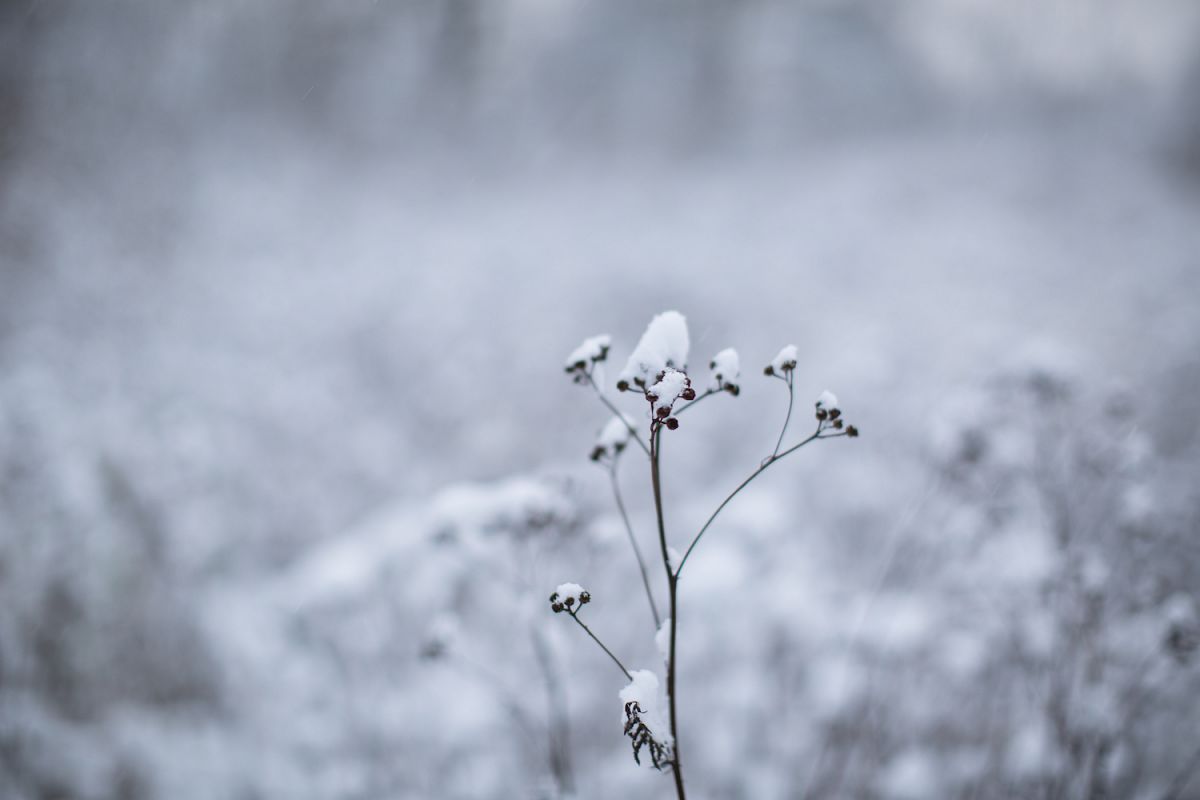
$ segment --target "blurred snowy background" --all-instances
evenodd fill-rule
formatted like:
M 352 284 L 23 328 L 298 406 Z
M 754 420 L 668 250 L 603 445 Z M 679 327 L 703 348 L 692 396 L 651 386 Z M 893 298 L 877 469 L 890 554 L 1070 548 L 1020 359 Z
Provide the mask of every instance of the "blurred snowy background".
M 604 409 L 562 374 L 562 360 L 583 337 L 607 331 L 622 362 L 653 313 L 676 307 L 689 317 L 695 367 L 728 345 L 743 354 L 743 395 L 710 400 L 669 437 L 665 474 L 670 534 L 678 546 L 773 445 L 786 397 L 758 372 L 783 343 L 798 343 L 801 410 L 825 387 L 837 391 L 863 438 L 819 443 L 776 466 L 734 503 L 697 552 L 681 589 L 681 749 L 696 798 L 1200 798 L 1200 5 L 1191 0 L 670 1 L 486 0 L 304 2 L 12 0 L 0 6 L 0 796 L 7 798 L 433 798 L 668 797 L 670 781 L 629 758 L 612 665 L 545 602 L 564 579 L 590 587 L 594 627 L 637 667 L 654 665 L 653 630 L 603 471 L 586 460 Z M 638 532 L 649 544 L 651 512 L 642 462 L 629 453 L 621 474 Z

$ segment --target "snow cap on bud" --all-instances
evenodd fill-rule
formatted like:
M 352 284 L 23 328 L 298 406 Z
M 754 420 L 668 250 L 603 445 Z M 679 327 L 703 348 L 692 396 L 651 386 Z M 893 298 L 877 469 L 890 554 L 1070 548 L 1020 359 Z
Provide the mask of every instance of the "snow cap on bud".
M 764 370 L 764 374 L 769 376 L 782 375 L 795 369 L 797 363 L 798 351 L 796 345 L 790 344 L 781 349 L 768 366 Z
M 732 348 L 726 348 L 715 355 L 709 364 L 712 374 L 711 391 L 726 391 L 736 396 L 739 392 L 738 380 L 740 376 L 739 356 L 736 350 Z
M 634 420 L 626 414 L 619 417 L 613 416 L 602 430 L 598 436 L 590 456 L 591 460 L 598 461 L 605 457 L 614 458 L 624 450 L 631 437 L 631 430 L 634 424 Z
M 587 369 L 590 365 L 606 360 L 611 342 L 611 337 L 605 333 L 584 340 L 566 359 L 565 372 L 581 372 Z
M 825 390 L 819 396 L 816 402 L 816 409 L 823 410 L 835 418 L 834 411 L 840 413 L 838 406 L 838 399 L 832 392 Z
M 686 400 L 695 398 L 695 393 L 691 386 L 691 382 L 686 374 L 673 368 L 668 367 L 658 374 L 656 382 L 646 390 L 646 396 L 656 407 L 656 413 L 662 418 L 669 414 L 677 400 L 682 399 Z
M 666 311 L 653 318 L 618 376 L 617 388 L 625 392 L 634 384 L 644 389 L 654 381 L 656 376 L 666 368 L 685 369 L 690 345 L 685 317 L 677 311 Z
M 590 594 L 579 585 L 575 583 L 563 583 L 558 586 L 550 596 L 551 609 L 556 613 L 571 609 L 577 603 L 581 605 L 591 601 Z

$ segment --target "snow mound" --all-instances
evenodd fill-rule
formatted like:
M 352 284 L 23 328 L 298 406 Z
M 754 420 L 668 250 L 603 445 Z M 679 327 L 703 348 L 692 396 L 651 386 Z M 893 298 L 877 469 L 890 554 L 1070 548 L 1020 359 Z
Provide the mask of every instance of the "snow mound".
M 685 371 L 689 349 L 689 336 L 685 317 L 677 311 L 665 311 L 652 319 L 618 377 L 618 388 L 627 388 L 633 384 L 644 388 L 650 385 L 664 369 L 670 367 Z

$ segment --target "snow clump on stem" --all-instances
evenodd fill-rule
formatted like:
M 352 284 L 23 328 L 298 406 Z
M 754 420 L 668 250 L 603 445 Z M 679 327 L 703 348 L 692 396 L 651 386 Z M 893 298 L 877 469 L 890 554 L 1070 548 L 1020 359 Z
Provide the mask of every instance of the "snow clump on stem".
M 677 311 L 665 311 L 652 319 L 618 377 L 617 389 L 627 391 L 632 384 L 644 389 L 664 370 L 669 367 L 685 371 L 689 349 L 689 336 L 685 317 Z

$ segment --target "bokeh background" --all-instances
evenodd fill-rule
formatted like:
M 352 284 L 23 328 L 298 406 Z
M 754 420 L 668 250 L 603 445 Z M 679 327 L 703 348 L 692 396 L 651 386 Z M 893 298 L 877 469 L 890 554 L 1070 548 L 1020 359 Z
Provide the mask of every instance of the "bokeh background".
M 562 580 L 588 586 L 594 627 L 631 666 L 656 668 L 654 632 L 604 470 L 586 461 L 605 409 L 562 374 L 563 359 L 584 336 L 609 332 L 622 362 L 653 314 L 672 307 L 688 315 L 696 380 L 716 350 L 738 347 L 744 372 L 741 397 L 708 399 L 666 441 L 667 523 L 677 547 L 774 445 L 787 395 L 759 371 L 784 343 L 799 345 L 797 438 L 811 423 L 811 398 L 833 388 L 862 438 L 817 443 L 775 466 L 733 503 L 688 564 L 680 626 L 681 756 L 696 798 L 1200 798 L 1200 6 L 1190 0 L 804 0 L 445 0 L 309 2 L 11 0 L 0 6 L 0 795 L 6 798 L 650 798 L 670 795 L 669 779 L 635 763 L 621 734 L 620 675 L 544 598 Z M 621 460 L 620 485 L 645 548 L 654 550 L 645 461 L 633 450 Z

